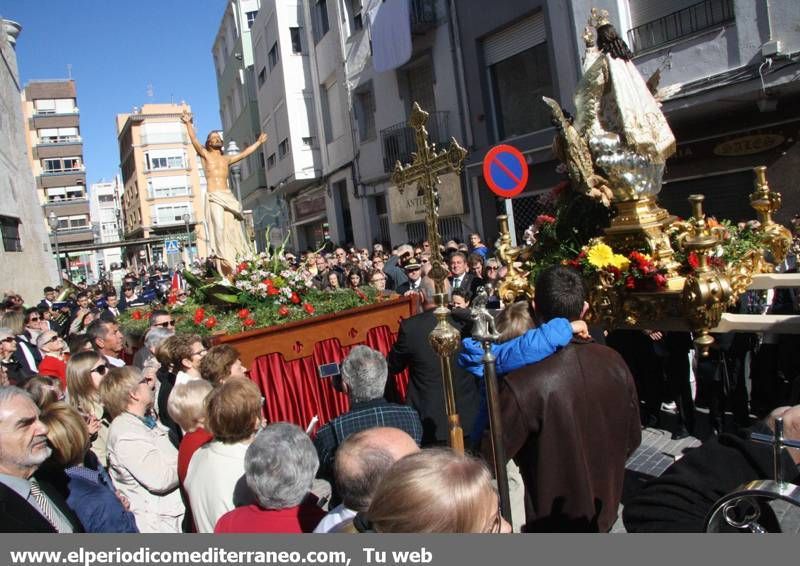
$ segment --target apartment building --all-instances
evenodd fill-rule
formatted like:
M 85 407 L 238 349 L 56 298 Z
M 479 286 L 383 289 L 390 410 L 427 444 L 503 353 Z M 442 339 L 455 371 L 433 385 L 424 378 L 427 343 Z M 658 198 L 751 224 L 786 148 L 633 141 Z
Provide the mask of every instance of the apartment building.
M 121 178 L 117 176 L 111 181 L 102 181 L 91 184 L 89 193 L 90 201 L 90 217 L 93 231 L 97 235 L 96 244 L 105 245 L 120 242 L 120 237 L 122 225 L 122 204 L 121 200 L 122 186 Z M 111 246 L 96 250 L 93 259 L 94 272 L 98 274 L 111 271 L 113 264 L 121 265 L 122 261 L 122 252 L 120 246 Z
M 36 80 L 30 82 L 21 93 L 28 155 L 37 187 L 37 195 L 42 208 L 41 223 L 48 229 L 52 243 L 57 238 L 65 263 L 71 278 L 88 278 L 91 255 L 83 247 L 93 244 L 94 240 L 89 214 L 89 201 L 87 191 L 82 139 L 80 133 L 80 112 L 77 102 L 76 83 L 72 80 Z M 56 228 L 52 230 L 50 223 L 52 218 Z
M 321 142 L 315 120 L 312 80 L 312 63 L 304 30 L 303 3 L 298 0 L 267 0 L 262 2 L 253 29 L 254 65 L 260 127 L 269 137 L 262 148 L 265 159 L 267 190 L 262 197 L 260 216 L 271 221 L 273 243 L 279 243 L 290 231 L 293 245 L 296 249 L 316 248 L 321 245 L 332 202 L 322 182 Z
M 180 118 L 184 107 L 190 110 L 189 106 L 170 104 L 146 104 L 127 114 L 117 114 L 116 121 L 123 189 L 122 202 L 124 237 L 126 242 L 124 263 L 137 266 L 143 263 L 166 263 L 173 266 L 179 261 L 188 259 L 190 249 L 192 257 L 205 257 L 207 253 L 206 228 L 204 224 L 203 206 L 206 184 L 203 169 L 186 133 L 185 127 Z M 185 252 L 180 256 L 165 253 L 165 240 L 181 240 Z
M 5 64 L 0 67 L 0 122 L 3 126 L 0 130 L 0 193 L 3 197 L 0 201 L 0 235 L 2 242 L 0 249 L 0 270 L 3 274 L 5 287 L 20 293 L 28 304 L 35 304 L 41 297 L 43 287 L 58 282 L 58 272 L 44 223 L 41 203 L 38 195 L 39 189 L 32 173 L 26 142 L 27 124 L 30 119 L 24 116 L 20 103 L 21 88 L 15 50 L 16 42 L 22 28 L 19 23 L 0 18 L 0 54 Z
M 496 234 L 496 214 L 510 212 L 518 237 L 542 209 L 539 197 L 562 180 L 550 148 L 554 134 L 541 95 L 554 97 L 569 109 L 574 109 L 572 98 L 579 76 L 584 47 L 581 37 L 592 6 L 609 10 L 611 20 L 634 52 L 634 62 L 646 79 L 659 71 L 661 88 L 670 90 L 662 105 L 678 142 L 677 154 L 668 161 L 660 201 L 674 213 L 685 216 L 689 214 L 688 195 L 699 192 L 709 196 L 705 203 L 708 213 L 735 219 L 755 217 L 747 198 L 753 187 L 752 166 L 768 165 L 771 186 L 783 193 L 784 206 L 779 218 L 784 221 L 797 211 L 800 195 L 795 182 L 800 159 L 795 143 L 800 125 L 796 111 L 800 86 L 792 78 L 798 72 L 800 3 L 790 0 L 755 2 L 748 0 L 622 0 L 577 0 L 567 3 L 556 0 L 537 0 L 525 3 L 508 0 L 494 0 L 491 11 L 479 0 L 452 1 L 459 37 L 457 51 L 462 58 L 469 109 L 467 127 L 472 133 L 473 147 L 466 170 L 467 182 L 479 200 L 479 228 L 490 241 Z M 483 156 L 497 143 L 512 144 L 525 153 L 530 171 L 528 189 L 510 202 L 498 200 L 489 192 L 482 175 Z
M 227 142 L 235 141 L 239 149 L 244 149 L 256 140 L 261 130 L 256 95 L 256 78 L 254 70 L 254 57 L 252 43 L 252 29 L 261 4 L 260 0 L 228 0 L 212 49 L 217 78 L 221 122 L 223 126 L 223 137 Z M 255 228 L 256 242 L 263 247 L 266 226 L 275 222 L 266 212 L 272 199 L 267 192 L 265 154 L 259 150 L 240 163 L 241 178 L 238 196 L 244 210 L 251 210 Z

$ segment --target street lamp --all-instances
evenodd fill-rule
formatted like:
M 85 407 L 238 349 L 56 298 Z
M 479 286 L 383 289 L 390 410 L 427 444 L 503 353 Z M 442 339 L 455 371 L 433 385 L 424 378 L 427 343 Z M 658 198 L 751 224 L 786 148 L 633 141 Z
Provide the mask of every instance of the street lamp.
M 192 254 L 191 239 L 189 225 L 191 219 L 191 215 L 188 213 L 184 213 L 182 218 L 185 224 L 187 240 L 187 251 L 189 263 L 190 267 L 193 262 Z
M 51 229 L 52 234 L 55 245 L 55 255 L 57 267 L 57 280 L 58 284 L 61 284 L 62 277 L 61 276 L 61 272 L 59 248 L 58 236 L 57 231 L 59 222 L 57 217 L 52 210 L 48 216 L 48 224 Z

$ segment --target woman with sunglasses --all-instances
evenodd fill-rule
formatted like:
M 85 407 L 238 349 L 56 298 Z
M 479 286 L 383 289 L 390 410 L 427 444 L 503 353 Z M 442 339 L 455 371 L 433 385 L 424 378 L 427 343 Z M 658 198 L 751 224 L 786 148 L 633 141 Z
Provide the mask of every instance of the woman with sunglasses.
M 31 377 L 36 374 L 28 370 L 26 365 L 20 361 L 17 340 L 12 329 L 5 327 L 0 327 L 0 364 L 4 369 L 8 384 L 21 386 Z
M 42 359 L 34 343 L 29 342 L 28 335 L 25 334 L 26 328 L 26 315 L 19 311 L 7 311 L 0 320 L 0 326 L 10 329 L 14 336 L 16 344 L 16 353 L 15 358 L 20 366 L 18 373 L 20 378 L 27 379 L 38 372 L 38 364 Z
M 85 351 L 72 355 L 67 364 L 66 376 L 68 403 L 82 415 L 90 429 L 92 443 L 91 450 L 103 466 L 107 466 L 107 446 L 110 421 L 99 396 L 99 387 L 107 374 L 109 367 L 104 357 L 93 351 Z
M 42 318 L 37 308 L 35 307 L 24 310 L 24 328 L 21 336 L 29 343 L 33 345 L 37 343 L 37 339 L 43 331 L 44 327 L 42 323 Z
M 42 360 L 38 366 L 40 375 L 58 378 L 61 384 L 62 391 L 66 391 L 66 365 L 64 352 L 67 345 L 60 336 L 53 330 L 48 330 L 39 335 L 36 343 L 38 348 L 42 355 Z

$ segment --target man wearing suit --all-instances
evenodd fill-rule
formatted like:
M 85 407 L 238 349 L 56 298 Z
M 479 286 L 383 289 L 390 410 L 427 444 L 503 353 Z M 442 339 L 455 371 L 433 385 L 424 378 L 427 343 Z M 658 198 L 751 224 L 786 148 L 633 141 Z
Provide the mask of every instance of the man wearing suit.
M 51 450 L 47 443 L 47 428 L 39 419 L 39 410 L 27 393 L 17 387 L 0 387 L 0 532 L 21 532 L 64 533 L 83 532 L 81 524 L 64 500 L 52 486 L 34 476 L 40 465 L 50 456 Z
M 453 252 L 449 259 L 449 264 L 451 275 L 448 279 L 453 290 L 458 289 L 466 290 L 472 293 L 473 281 L 476 276 L 472 273 L 468 272 L 468 268 L 466 256 L 463 252 Z
M 401 322 L 398 338 L 387 357 L 390 374 L 396 374 L 408 367 L 410 371 L 407 398 L 407 403 L 416 409 L 420 416 L 423 426 L 422 446 L 445 445 L 449 436 L 440 361 L 427 339 L 437 322 L 433 314 L 435 304 L 433 300 L 434 290 L 433 282 L 426 278 L 421 285 L 423 312 Z M 453 368 L 456 404 L 462 430 L 471 431 L 478 409 L 479 401 L 479 391 L 476 380 L 454 363 Z M 466 322 L 451 317 L 450 322 L 463 333 Z
M 44 297 L 39 304 L 38 307 L 42 307 L 43 306 L 49 309 L 52 309 L 56 296 L 56 291 L 52 286 L 48 286 L 43 289 Z
M 408 281 L 397 286 L 395 291 L 402 296 L 420 292 L 422 279 L 421 268 L 421 264 L 414 258 L 410 258 L 404 267 L 404 268 Z
M 117 317 L 120 315 L 121 311 L 119 307 L 119 299 L 115 292 L 109 292 L 106 297 L 106 308 L 102 310 L 100 317 L 104 320 L 112 321 L 116 321 Z

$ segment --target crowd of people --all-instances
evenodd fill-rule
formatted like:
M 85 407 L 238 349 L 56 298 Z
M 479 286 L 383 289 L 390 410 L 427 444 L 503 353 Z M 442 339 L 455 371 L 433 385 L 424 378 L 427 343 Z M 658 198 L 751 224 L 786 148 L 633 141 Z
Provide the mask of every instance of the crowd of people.
M 46 287 L 41 302 L 29 308 L 13 291 L 6 294 L 0 325 L 0 498 L 5 505 L 0 517 L 1 531 L 178 533 L 183 532 L 476 532 L 609 531 L 618 518 L 627 460 L 641 443 L 641 430 L 663 418 L 662 403 L 675 402 L 678 422 L 675 438 L 694 431 L 695 407 L 704 402 L 710 407 L 709 428 L 721 436 L 711 443 L 732 443 L 725 430 L 753 425 L 751 414 L 774 416 L 776 407 L 798 403 L 799 364 L 792 366 L 781 340 L 759 342 L 742 335 L 719 336 L 712 356 L 695 364 L 699 399 L 690 387 L 690 336 L 652 331 L 606 331 L 584 323 L 587 296 L 581 275 L 566 266 L 546 268 L 536 281 L 534 301 L 509 304 L 495 316 L 500 338 L 493 347 L 500 384 L 500 406 L 511 491 L 513 525 L 504 520 L 492 475 L 481 345 L 471 339 L 470 303 L 481 287 L 491 289 L 504 269 L 476 233 L 467 245 L 449 241 L 442 249 L 450 274 L 445 284 L 452 308 L 451 321 L 464 337 L 454 370 L 455 403 L 468 455 L 447 449 L 453 417 L 446 412 L 440 362 L 427 339 L 436 322 L 429 242 L 401 245 L 390 252 L 331 246 L 330 252 L 286 254 L 286 260 L 320 290 L 370 285 L 387 294 L 418 294 L 420 313 L 401 322 L 398 337 L 387 356 L 365 346 L 353 346 L 330 385 L 348 396 L 349 409 L 315 430 L 305 431 L 292 423 L 265 423 L 264 398 L 231 345 L 214 345 L 198 335 L 176 333 L 171 309 L 155 307 L 144 337 L 125 336 L 115 318 L 125 309 L 159 299 L 144 293 L 149 281 L 166 279 L 168 272 L 124 275 L 118 294 L 109 284 L 77 290 L 68 303 L 57 302 L 58 289 Z M 655 483 L 626 509 L 626 525 L 632 530 L 700 529 L 696 521 L 659 515 L 662 492 Z M 386 399 L 388 377 L 409 370 L 409 383 L 404 405 Z M 798 428 L 786 407 L 790 435 Z M 731 451 L 705 449 L 712 459 Z M 751 466 L 735 478 L 762 473 Z M 679 468 L 673 478 L 695 477 Z M 765 308 L 754 294 L 744 298 Z M 684 510 L 699 515 L 699 503 Z M 769 296 L 770 306 L 787 298 Z M 734 423 L 723 420 L 732 408 Z

